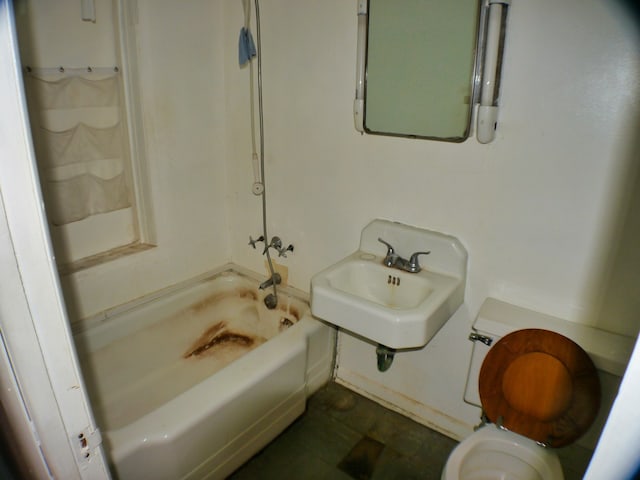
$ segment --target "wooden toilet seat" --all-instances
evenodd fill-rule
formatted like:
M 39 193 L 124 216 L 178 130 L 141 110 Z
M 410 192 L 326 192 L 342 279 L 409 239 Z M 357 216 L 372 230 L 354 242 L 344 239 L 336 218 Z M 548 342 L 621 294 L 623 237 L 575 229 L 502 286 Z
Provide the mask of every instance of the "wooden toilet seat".
M 552 447 L 560 447 L 573 442 L 588 429 L 598 412 L 600 400 L 600 385 L 596 369 L 587 353 L 577 344 L 560 334 L 543 329 L 527 329 L 515 331 L 503 337 L 489 350 L 481 368 L 479 379 L 479 393 L 484 412 L 491 422 L 501 424 L 504 428 Z

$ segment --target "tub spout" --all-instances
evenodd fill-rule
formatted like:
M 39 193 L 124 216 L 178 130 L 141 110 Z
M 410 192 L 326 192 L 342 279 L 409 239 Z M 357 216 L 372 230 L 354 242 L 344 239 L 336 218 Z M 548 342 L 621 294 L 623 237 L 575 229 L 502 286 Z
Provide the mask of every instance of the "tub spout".
M 273 285 L 277 285 L 281 283 L 281 278 L 280 274 L 276 272 L 272 276 L 272 277 L 267 280 L 263 282 L 259 285 L 259 289 L 263 290 L 264 289 L 269 287 Z

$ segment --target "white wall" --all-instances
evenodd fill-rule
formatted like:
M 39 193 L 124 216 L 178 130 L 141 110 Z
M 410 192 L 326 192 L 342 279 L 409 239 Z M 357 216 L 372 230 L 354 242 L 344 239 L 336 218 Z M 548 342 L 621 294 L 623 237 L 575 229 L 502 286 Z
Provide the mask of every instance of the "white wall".
M 95 425 L 75 355 L 46 226 L 34 155 L 29 136 L 27 108 L 19 68 L 16 32 L 13 23 L 12 2 L 0 0 L 0 130 L 0 273 L 0 367 L 2 379 L 0 403 L 4 419 L 2 436 L 12 435 L 11 442 L 21 454 L 13 458 L 26 478 L 104 478 L 108 476 L 106 462 L 100 445 L 93 445 Z M 84 455 L 80 455 L 80 432 L 89 442 Z
M 351 110 L 355 85 L 356 2 L 271 0 L 261 2 L 269 235 L 278 235 L 297 249 L 286 262 L 290 283 L 307 290 L 312 275 L 356 249 L 361 229 L 373 218 L 380 217 L 456 235 L 466 246 L 470 259 L 465 304 L 423 351 L 400 354 L 387 374 L 376 372 L 374 347 L 346 334 L 341 336 L 339 376 L 345 381 L 459 437 L 477 421 L 477 410 L 462 403 L 462 392 L 471 345 L 466 339 L 470 326 L 484 298 L 491 296 L 545 313 L 634 336 L 640 327 L 638 315 L 616 322 L 600 312 L 605 265 L 611 254 L 627 182 L 634 174 L 630 156 L 639 123 L 640 42 L 632 24 L 613 2 L 575 0 L 514 2 L 510 12 L 498 135 L 492 144 L 480 145 L 473 138 L 460 145 L 359 134 L 354 130 Z M 231 193 L 230 235 L 233 260 L 257 271 L 264 269 L 262 256 L 245 245 L 248 238 L 260 231 L 259 200 L 250 193 L 251 178 L 247 71 L 238 69 L 235 48 L 242 17 L 240 2 L 226 1 L 225 64 Z
M 117 58 L 117 41 L 114 26 L 117 22 L 113 15 L 112 0 L 95 0 L 96 16 L 96 23 L 81 21 L 81 5 L 78 1 L 61 0 L 54 3 L 44 0 L 17 0 L 14 7 L 22 62 L 26 65 L 41 67 L 54 67 L 59 65 L 77 67 L 89 65 L 96 66 L 109 66 L 121 64 Z M 52 59 L 60 63 L 51 65 Z
M 140 0 L 137 4 L 138 22 L 134 27 L 138 41 L 138 54 L 145 141 L 157 244 L 156 248 L 62 277 L 68 305 L 74 318 L 82 318 L 200 274 L 229 261 L 226 189 L 226 136 L 223 77 L 221 68 L 223 51 L 222 3 L 205 0 L 184 2 Z M 86 58 L 80 47 L 97 41 L 99 46 L 92 50 L 91 56 L 105 65 L 113 64 L 114 40 L 111 0 L 97 0 L 96 5 L 97 22 L 86 24 L 86 30 L 62 49 L 68 56 L 56 54 L 60 61 L 75 66 L 77 57 Z M 48 28 L 64 29 L 66 22 L 79 22 L 81 4 L 75 0 L 46 3 L 50 11 L 35 27 L 40 33 Z M 40 65 L 48 58 L 44 52 L 36 52 L 34 63 Z M 23 32 L 21 41 L 28 42 L 28 32 Z M 19 4 L 17 17 L 24 6 Z

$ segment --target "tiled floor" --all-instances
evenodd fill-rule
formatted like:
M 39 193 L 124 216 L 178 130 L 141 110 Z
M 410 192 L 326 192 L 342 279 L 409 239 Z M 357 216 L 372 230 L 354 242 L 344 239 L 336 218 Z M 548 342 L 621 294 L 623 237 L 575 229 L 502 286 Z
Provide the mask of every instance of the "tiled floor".
M 321 389 L 309 399 L 306 412 L 275 440 L 231 476 L 232 480 L 276 479 L 381 480 L 439 479 L 443 467 L 449 454 L 457 442 L 332 382 Z M 569 447 L 559 451 L 567 480 L 577 480 L 581 478 L 590 458 L 590 452 L 580 447 Z

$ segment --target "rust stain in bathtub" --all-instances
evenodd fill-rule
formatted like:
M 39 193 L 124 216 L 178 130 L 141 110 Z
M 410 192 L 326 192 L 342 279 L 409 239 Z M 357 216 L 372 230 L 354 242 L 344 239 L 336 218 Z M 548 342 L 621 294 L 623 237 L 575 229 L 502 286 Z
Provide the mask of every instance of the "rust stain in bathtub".
M 227 327 L 227 322 L 221 321 L 206 330 L 187 350 L 182 357 L 186 359 L 192 357 L 198 358 L 206 355 L 208 356 L 214 354 L 216 350 L 222 347 L 238 347 L 244 349 L 253 347 L 257 340 L 254 336 L 247 335 L 243 333 L 223 330 Z
M 213 357 L 230 359 L 256 347 L 268 339 L 245 331 L 234 331 L 228 327 L 234 322 L 220 321 L 205 330 L 182 355 L 183 359 Z M 184 312 L 188 311 L 194 314 L 202 314 L 206 310 L 213 308 L 220 302 L 227 299 L 245 299 L 255 302 L 259 300 L 259 294 L 255 288 L 239 287 L 221 292 L 216 292 L 189 306 Z M 277 306 L 280 313 L 278 330 L 282 331 L 289 328 L 300 320 L 301 314 L 299 306 L 283 302 Z
M 192 312 L 197 313 L 208 308 L 225 299 L 230 298 L 239 298 L 252 300 L 254 301 L 258 299 L 258 295 L 255 289 L 245 288 L 238 288 L 227 291 L 214 293 L 194 304 L 189 307 Z
M 288 314 L 293 317 L 294 317 L 296 322 L 300 319 L 300 313 L 297 307 L 293 305 L 289 305 L 288 307 L 283 305 L 284 306 L 278 306 L 278 308 L 286 314 Z
M 278 306 L 278 309 L 281 310 L 283 314 L 280 319 L 279 324 L 279 330 L 282 331 L 290 327 L 299 321 L 300 317 L 300 313 L 298 309 L 292 305 L 287 306 Z

